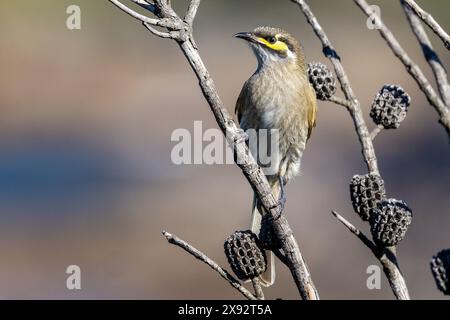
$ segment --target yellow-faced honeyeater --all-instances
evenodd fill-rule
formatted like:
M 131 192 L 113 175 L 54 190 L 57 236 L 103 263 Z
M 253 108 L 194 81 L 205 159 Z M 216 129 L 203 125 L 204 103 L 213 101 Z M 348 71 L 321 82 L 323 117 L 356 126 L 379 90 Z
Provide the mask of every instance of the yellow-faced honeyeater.
M 307 69 L 303 52 L 299 42 L 287 32 L 281 29 L 270 27 L 258 27 L 253 32 L 238 32 L 235 36 L 248 42 L 258 61 L 257 71 L 245 82 L 236 105 L 236 112 L 240 125 L 243 130 L 253 129 L 257 131 L 262 129 L 271 130 L 277 130 L 278 146 L 278 156 L 271 155 L 271 160 L 277 162 L 270 165 L 275 167 L 274 174 L 266 175 L 275 196 L 284 202 L 284 185 L 299 173 L 301 159 L 312 130 L 315 125 L 317 108 L 316 95 L 308 80 Z M 268 268 L 260 278 L 263 285 L 269 286 L 275 282 L 274 254 L 270 251 L 266 251 Z M 251 230 L 257 234 L 260 230 L 262 217 L 265 213 L 255 195 L 253 205 L 251 224 Z M 257 141 L 259 146 L 261 141 Z

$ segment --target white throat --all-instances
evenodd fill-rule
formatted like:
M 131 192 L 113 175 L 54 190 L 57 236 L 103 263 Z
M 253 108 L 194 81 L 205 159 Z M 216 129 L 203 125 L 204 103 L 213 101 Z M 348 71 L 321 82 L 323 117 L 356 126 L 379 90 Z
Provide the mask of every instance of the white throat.
M 293 60 L 296 60 L 296 57 L 294 53 L 289 50 L 287 51 L 287 55 L 286 57 L 282 57 L 275 53 L 276 52 L 271 52 L 268 50 L 262 48 L 252 43 L 250 43 L 250 47 L 251 47 L 257 59 L 258 63 L 258 70 L 262 69 L 263 68 L 271 66 L 275 66 L 279 63 L 281 62 L 285 63 L 287 59 L 288 60 L 292 60 L 290 62 L 294 62 Z

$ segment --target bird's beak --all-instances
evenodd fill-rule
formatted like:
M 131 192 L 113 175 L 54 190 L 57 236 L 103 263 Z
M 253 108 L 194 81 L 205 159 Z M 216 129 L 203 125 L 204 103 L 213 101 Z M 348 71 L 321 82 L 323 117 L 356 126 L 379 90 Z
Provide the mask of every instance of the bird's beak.
M 249 32 L 238 32 L 240 33 L 236 33 L 234 36 L 237 38 L 243 39 L 249 42 L 258 43 L 260 42 L 256 38 L 253 33 Z

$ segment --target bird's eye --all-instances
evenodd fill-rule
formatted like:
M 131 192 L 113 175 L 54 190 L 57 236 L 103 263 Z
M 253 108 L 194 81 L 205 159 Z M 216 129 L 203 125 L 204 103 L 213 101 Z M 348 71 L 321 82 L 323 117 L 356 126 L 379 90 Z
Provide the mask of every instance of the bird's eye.
M 276 37 L 272 36 L 270 37 L 268 37 L 267 40 L 270 44 L 275 44 L 277 41 Z

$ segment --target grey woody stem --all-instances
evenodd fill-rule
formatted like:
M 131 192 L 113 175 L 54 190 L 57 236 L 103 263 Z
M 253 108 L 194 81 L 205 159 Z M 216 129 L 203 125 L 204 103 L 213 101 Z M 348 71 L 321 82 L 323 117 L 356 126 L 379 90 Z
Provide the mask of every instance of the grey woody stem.
M 417 83 L 419 87 L 426 97 L 431 106 L 436 110 L 439 116 L 439 121 L 445 129 L 449 138 L 450 138 L 450 111 L 436 93 L 418 65 L 412 60 L 389 29 L 378 15 L 374 14 L 369 4 L 364 0 L 354 0 L 358 7 L 370 18 L 374 19 L 378 31 L 391 49 L 396 57 L 403 63 L 407 71 Z
M 398 300 L 410 300 L 410 298 L 406 282 L 402 274 L 398 264 L 396 251 L 396 247 L 388 247 L 382 248 L 379 256 L 377 257 L 383 267 L 383 270 L 387 278 L 392 290 L 394 294 Z
M 450 37 L 448 33 L 439 25 L 433 17 L 432 15 L 425 11 L 413 0 L 404 0 L 404 3 L 413 10 L 416 15 L 426 24 L 430 27 L 433 31 L 443 42 L 445 46 L 449 51 L 450 49 Z
M 331 96 L 327 101 L 331 102 L 344 107 L 348 109 L 348 111 L 351 107 L 351 103 L 347 100 L 336 96 Z
M 256 296 L 258 300 L 263 300 L 265 299 L 260 280 L 258 277 L 251 279 L 255 293 Z
M 447 108 L 450 108 L 450 86 L 448 81 L 447 72 L 435 50 L 434 50 L 431 42 L 428 37 L 428 36 L 423 27 L 422 23 L 420 19 L 410 7 L 405 0 L 400 1 L 405 12 L 406 16 L 413 31 L 422 48 L 423 53 L 425 58 L 429 64 L 435 78 L 436 84 L 437 84 L 440 96 Z
M 220 128 L 233 148 L 237 159 L 236 163 L 241 169 L 244 175 L 257 195 L 261 203 L 267 212 L 274 220 L 275 233 L 282 245 L 286 265 L 290 270 L 301 297 L 308 300 L 318 300 L 319 296 L 297 242 L 285 216 L 281 215 L 282 206 L 272 192 L 265 175 L 253 158 L 242 136 L 242 132 L 225 107 L 217 92 L 214 82 L 203 62 L 196 46 L 192 32 L 192 24 L 200 1 L 192 0 L 184 21 L 173 11 L 168 0 L 155 0 L 153 4 L 156 8 L 155 13 L 158 19 L 150 19 L 142 16 L 125 6 L 117 0 L 108 0 L 122 10 L 144 23 L 148 30 L 154 34 L 163 38 L 170 38 L 177 42 L 197 77 L 204 96 L 209 105 Z M 166 27 L 167 31 L 160 31 L 153 28 L 153 26 L 161 26 Z
M 184 19 L 188 24 L 192 25 L 198 10 L 201 0 L 192 0 L 189 5 L 187 13 Z
M 404 278 L 398 265 L 395 247 L 382 247 L 378 246 L 356 227 L 335 211 L 332 211 L 333 216 L 335 217 L 366 246 L 368 247 L 383 267 L 383 270 L 387 278 L 395 297 L 399 300 L 410 300 L 408 289 Z
M 259 198 L 267 212 L 274 218 L 274 226 L 276 233 L 282 244 L 282 248 L 285 254 L 288 266 L 293 276 L 302 298 L 309 300 L 315 300 L 319 298 L 318 293 L 312 281 L 311 276 L 286 218 L 281 214 L 278 199 L 274 197 L 269 185 L 266 177 L 251 155 L 244 140 L 234 138 L 239 138 L 239 129 L 226 109 L 218 95 L 214 83 L 202 61 L 198 51 L 190 41 L 179 42 L 181 48 L 197 76 L 203 93 L 213 112 L 219 126 L 225 134 L 233 140 L 229 142 L 234 146 L 234 150 L 238 159 L 237 164 L 242 170 L 244 175 L 258 195 Z
M 316 35 L 322 43 L 324 55 L 329 58 L 333 65 L 340 84 L 348 103 L 346 106 L 353 120 L 362 148 L 363 156 L 370 173 L 375 174 L 379 174 L 375 152 L 372 141 L 381 129 L 377 128 L 370 134 L 365 122 L 360 105 L 354 93 L 339 56 L 313 13 L 307 3 L 303 0 L 290 0 L 298 5 L 305 16 L 308 22 L 312 27 Z M 392 259 L 386 259 L 382 253 L 378 254 L 379 250 L 375 244 L 360 231 L 341 216 L 333 211 L 333 215 L 349 229 L 353 233 L 376 255 L 382 265 L 387 278 L 397 299 L 408 300 L 409 296 L 405 281 L 399 270 L 395 255 L 389 257 Z M 339 98 L 334 98 L 330 101 L 343 105 Z
M 236 279 L 227 271 L 220 267 L 218 264 L 203 253 L 185 241 L 179 238 L 175 235 L 169 233 L 165 231 L 162 232 L 164 236 L 168 242 L 181 248 L 193 256 L 197 259 L 203 262 L 215 271 L 224 279 L 234 288 L 238 291 L 245 297 L 250 300 L 255 300 L 260 299 L 255 296 L 249 291 Z
M 371 139 L 374 140 L 383 129 L 384 129 L 382 125 L 378 125 L 378 126 L 374 128 L 370 134 Z
M 290 0 L 297 4 L 305 16 L 308 22 L 311 26 L 316 35 L 322 43 L 324 55 L 329 58 L 333 66 L 343 92 L 348 102 L 348 106 L 346 106 L 351 116 L 362 148 L 362 153 L 368 169 L 370 173 L 379 175 L 378 165 L 371 137 L 363 116 L 359 101 L 357 100 L 352 88 L 349 80 L 342 64 L 340 58 L 320 24 L 307 3 L 303 0 Z

